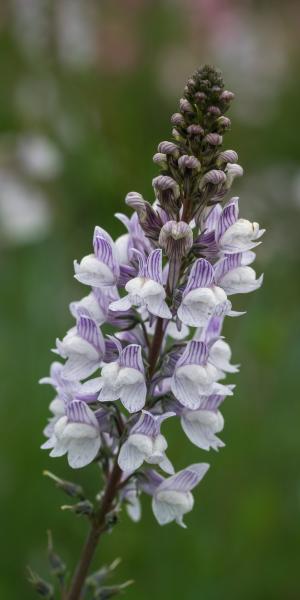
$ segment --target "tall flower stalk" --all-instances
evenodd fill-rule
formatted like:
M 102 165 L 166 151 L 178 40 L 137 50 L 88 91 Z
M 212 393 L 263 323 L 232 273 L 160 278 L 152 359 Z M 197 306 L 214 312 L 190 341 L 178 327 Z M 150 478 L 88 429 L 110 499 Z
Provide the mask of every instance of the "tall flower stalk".
M 84 468 L 95 461 L 101 468 L 103 486 L 94 503 L 87 499 L 82 489 L 51 474 L 58 487 L 76 500 L 69 508 L 89 519 L 89 533 L 71 581 L 66 581 L 65 568 L 51 569 L 59 578 L 61 597 L 67 600 L 76 600 L 83 597 L 109 598 L 125 589 L 127 583 L 108 587 L 105 580 L 115 565 L 89 575 L 90 566 L 101 536 L 117 522 L 120 510 L 124 507 L 135 522 L 141 517 L 140 496 L 144 493 L 151 495 L 154 516 L 161 526 L 174 521 L 185 528 L 184 516 L 192 510 L 194 502 L 192 490 L 203 478 L 210 466 L 205 462 L 196 463 L 176 472 L 167 454 L 167 421 L 171 418 L 179 419 L 185 436 L 202 451 L 217 450 L 225 445 L 218 436 L 225 424 L 220 408 L 226 397 L 233 394 L 234 385 L 224 382 L 226 375 L 238 372 L 238 366 L 231 363 L 231 349 L 222 335 L 223 318 L 241 315 L 232 308 L 231 296 L 256 290 L 262 283 L 251 266 L 263 232 L 257 224 L 239 217 L 238 198 L 229 196 L 235 178 L 243 174 L 236 151 L 223 148 L 223 137 L 230 128 L 230 121 L 226 114 L 234 95 L 225 89 L 221 73 L 212 66 L 202 66 L 188 81 L 177 112 L 171 116 L 172 130 L 171 141 L 162 141 L 153 159 L 161 172 L 152 180 L 156 199 L 152 205 L 136 192 L 127 194 L 126 205 L 133 210 L 132 216 L 116 215 L 127 231 L 115 241 L 98 225 L 94 231 L 92 253 L 74 264 L 75 278 L 87 288 L 87 295 L 69 306 L 76 323 L 62 340 L 57 340 L 55 351 L 65 362 L 53 362 L 49 376 L 40 382 L 52 384 L 56 394 L 50 405 L 52 415 L 44 432 L 47 439 L 42 448 L 50 450 L 52 458 L 66 455 L 70 468 Z M 32 580 L 38 592 L 49 598 L 54 597 L 54 588 L 33 574 Z M 115 331 L 112 336 L 104 332 L 107 325 Z

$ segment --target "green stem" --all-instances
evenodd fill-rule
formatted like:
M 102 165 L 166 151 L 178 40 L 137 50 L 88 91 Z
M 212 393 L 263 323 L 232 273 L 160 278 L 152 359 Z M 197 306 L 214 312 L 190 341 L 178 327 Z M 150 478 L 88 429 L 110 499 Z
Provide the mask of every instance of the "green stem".
M 118 490 L 122 472 L 120 469 L 116 460 L 108 480 L 105 492 L 99 509 L 92 521 L 91 527 L 74 574 L 69 590 L 66 596 L 66 600 L 79 600 L 81 596 L 82 591 L 93 557 L 101 536 L 105 530 L 106 524 L 106 517 L 110 510 Z

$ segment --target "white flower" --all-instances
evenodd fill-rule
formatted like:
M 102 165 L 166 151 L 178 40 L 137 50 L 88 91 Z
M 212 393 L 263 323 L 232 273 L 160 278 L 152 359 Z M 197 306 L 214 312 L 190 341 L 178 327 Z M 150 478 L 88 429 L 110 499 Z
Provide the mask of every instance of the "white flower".
M 212 448 L 217 451 L 219 447 L 224 447 L 224 444 L 215 434 L 223 430 L 224 424 L 224 420 L 222 414 L 218 411 L 206 410 L 189 411 L 184 411 L 184 412 L 181 418 L 181 425 L 188 438 L 197 446 L 205 450 Z
M 164 318 L 170 319 L 172 315 L 166 301 L 165 303 L 166 293 L 163 285 L 162 268 L 162 250 L 153 250 L 150 254 L 146 262 L 140 253 L 136 253 L 140 258 L 140 264 L 139 275 L 126 283 L 125 289 L 128 295 L 121 299 L 110 304 L 111 311 L 128 311 L 132 306 L 141 307 L 146 307 L 151 314 Z
M 236 222 L 227 228 L 219 240 L 219 247 L 222 252 L 229 253 L 242 252 L 255 247 L 260 242 L 256 241 L 264 234 L 264 230 L 260 230 L 258 223 L 254 222 L 252 223 L 245 219 L 238 219 Z
M 49 456 L 58 457 L 68 454 L 68 464 L 73 468 L 81 468 L 92 462 L 97 455 L 101 444 L 100 432 L 97 419 L 93 412 L 83 401 L 78 400 L 74 400 L 66 406 L 66 414 L 60 417 L 55 423 L 51 437 L 42 446 L 43 449 L 52 449 Z
M 194 499 L 190 491 L 197 485 L 207 472 L 209 465 L 205 463 L 191 465 L 191 466 L 166 479 L 162 479 L 154 491 L 153 495 L 152 506 L 153 512 L 159 524 L 163 525 L 175 520 L 180 526 L 185 527 L 183 520 L 183 516 L 192 510 L 194 503 Z
M 119 275 L 119 265 L 116 248 L 112 239 L 107 232 L 98 226 L 95 228 L 93 240 L 94 253 L 86 256 L 80 262 L 74 261 L 75 278 L 82 283 L 94 287 L 104 287 L 116 285 Z
M 160 432 L 160 426 L 163 421 L 175 413 L 166 413 L 161 416 L 152 414 L 146 411 L 142 411 L 142 415 L 137 423 L 132 429 L 128 438 L 122 446 L 118 459 L 119 465 L 124 472 L 132 472 L 139 468 L 145 461 L 151 464 L 157 464 L 169 474 L 174 474 L 174 469 L 170 462 L 167 458 L 165 452 L 168 445 L 165 437 Z
M 229 296 L 230 295 L 236 293 L 247 293 L 253 291 L 257 289 L 262 285 L 263 278 L 262 274 L 257 280 L 256 274 L 253 268 L 249 266 L 242 266 L 228 272 L 222 279 L 220 283 L 221 283 L 223 288 Z
M 237 365 L 232 365 L 230 362 L 232 355 L 231 349 L 228 343 L 221 339 L 217 339 L 213 344 L 210 349 L 209 354 L 209 360 L 216 368 L 222 372 L 234 373 L 238 372 L 239 368 Z
M 136 412 L 142 409 L 145 403 L 147 391 L 147 387 L 145 381 L 145 377 L 141 351 L 141 346 L 134 344 L 130 344 L 122 350 L 119 346 L 120 355 L 117 361 L 104 365 L 101 372 L 101 376 L 99 379 L 99 389 L 101 390 L 99 396 L 99 402 L 105 402 L 120 399 L 122 403 L 129 412 Z
M 91 317 L 86 314 L 81 314 L 77 320 L 77 326 L 68 332 L 62 341 L 56 340 L 57 350 L 54 351 L 58 353 L 64 358 L 68 358 L 63 368 L 63 376 L 68 379 L 75 379 L 79 380 L 87 377 L 93 373 L 99 367 L 105 352 L 105 347 L 103 337 L 100 329 L 95 321 Z
M 219 306 L 225 306 L 227 302 L 227 296 L 223 289 L 214 284 L 214 269 L 206 259 L 198 259 L 194 264 L 191 270 L 186 287 L 183 293 L 182 300 L 177 312 L 177 316 L 185 325 L 197 327 L 205 325 L 209 319 L 216 311 Z

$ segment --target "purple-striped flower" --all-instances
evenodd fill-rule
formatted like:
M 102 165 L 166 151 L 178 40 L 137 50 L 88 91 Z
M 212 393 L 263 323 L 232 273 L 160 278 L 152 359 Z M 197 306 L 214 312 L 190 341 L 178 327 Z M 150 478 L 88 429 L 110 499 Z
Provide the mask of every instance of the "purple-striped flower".
M 65 411 L 65 415 L 61 416 L 55 423 L 51 437 L 42 445 L 42 449 L 51 449 L 50 456 L 55 457 L 62 456 L 67 454 L 69 465 L 73 468 L 80 468 L 85 466 L 94 460 L 98 453 L 101 445 L 100 430 L 98 421 L 93 411 L 89 408 L 85 402 L 78 400 L 74 400 L 67 404 Z
M 138 276 L 133 278 L 126 284 L 125 289 L 129 294 L 118 301 L 110 303 L 110 309 L 114 311 L 128 311 L 132 306 L 139 307 L 145 307 L 152 315 L 168 319 L 172 317 L 170 310 L 165 300 L 166 296 L 166 292 L 163 283 L 162 260 L 162 251 L 159 249 L 151 252 L 147 260 L 141 253 L 135 252 L 139 263 L 139 269 Z
M 220 377 L 220 373 L 216 367 L 209 361 L 209 348 L 204 342 L 192 340 L 187 345 L 183 353 L 179 358 L 175 366 L 174 374 L 171 379 L 171 390 L 176 399 L 184 406 L 193 410 L 199 408 L 209 395 L 214 393 L 221 394 L 232 395 L 231 389 L 216 382 Z
M 121 213 L 116 213 L 115 215 L 123 224 L 129 232 L 118 237 L 115 242 L 115 245 L 117 252 L 118 259 L 121 264 L 130 264 L 131 261 L 134 255 L 134 250 L 137 250 L 144 254 L 151 251 L 151 246 L 149 241 L 146 237 L 140 225 L 137 213 L 133 213 L 132 217 L 130 218 Z
M 204 450 L 209 450 L 210 448 L 217 450 L 225 445 L 215 434 L 222 431 L 224 426 L 224 419 L 218 408 L 225 398 L 225 396 L 219 395 L 210 395 L 202 405 L 200 409 L 192 411 L 187 409 L 181 410 L 181 423 L 183 430 L 191 442 L 198 447 Z
M 260 239 L 266 230 L 260 229 L 258 223 L 249 221 L 245 219 L 239 218 L 239 197 L 234 197 L 223 208 L 218 204 L 211 209 L 203 220 L 203 227 L 207 233 L 212 232 L 214 237 L 208 238 L 210 244 L 214 249 L 215 253 L 220 255 L 229 254 L 233 254 L 251 250 L 261 243 Z
M 228 295 L 240 293 L 248 293 L 261 287 L 263 280 L 263 275 L 256 279 L 256 274 L 253 268 L 248 265 L 254 260 L 255 256 L 254 252 L 244 252 L 246 253 L 231 254 L 224 257 L 215 265 L 215 276 L 216 280 L 226 293 Z
M 260 243 L 259 240 L 262 236 L 265 230 L 259 228 L 258 223 L 254 222 L 252 223 L 245 219 L 238 218 L 239 211 L 238 198 L 234 198 L 223 208 L 216 230 L 216 240 L 220 251 L 226 254 L 232 254 L 253 249 L 255 247 Z
M 155 483 L 154 481 L 147 491 L 153 494 L 152 506 L 153 512 L 159 524 L 164 525 L 169 523 L 174 520 L 182 527 L 186 527 L 183 521 L 183 516 L 192 510 L 194 503 L 194 499 L 191 491 L 202 479 L 210 466 L 205 463 L 200 463 L 191 465 L 168 478 L 157 477 Z
M 109 307 L 110 303 L 119 297 L 116 288 L 106 287 L 104 288 L 93 288 L 90 293 L 79 301 L 70 303 L 70 313 L 76 318 L 82 314 L 87 314 L 92 317 L 94 321 L 96 321 L 98 325 L 101 325 L 109 320 Z
M 207 260 L 200 258 L 193 265 L 188 278 L 187 284 L 183 292 L 181 302 L 177 312 L 178 318 L 186 325 L 197 327 L 205 325 L 209 319 L 216 311 L 218 307 L 223 305 L 228 300 L 225 291 L 219 286 L 215 285 L 215 275 L 213 267 Z
M 103 337 L 100 329 L 92 318 L 86 314 L 83 314 L 78 317 L 76 327 L 72 328 L 61 341 L 57 340 L 57 348 L 56 352 L 62 357 L 67 359 L 63 369 L 63 376 L 67 379 L 83 379 L 91 375 L 99 367 L 105 352 L 105 346 Z
M 101 227 L 97 226 L 94 231 L 93 242 L 94 253 L 84 257 L 80 263 L 74 261 L 75 278 L 82 283 L 94 287 L 103 287 L 116 285 L 120 272 L 116 249 L 113 241 L 110 235 Z
M 65 414 L 65 404 L 66 400 L 70 400 L 75 397 L 77 393 L 79 393 L 81 386 L 79 382 L 75 380 L 69 380 L 64 375 L 64 364 L 57 362 L 53 362 L 50 368 L 50 376 L 48 377 L 41 378 L 39 382 L 41 384 L 49 384 L 54 388 L 56 395 L 50 403 L 49 408 L 55 418 L 59 417 Z
M 143 410 L 140 419 L 132 428 L 127 439 L 121 448 L 118 460 L 119 465 L 124 472 L 132 472 L 140 468 L 144 461 L 153 464 L 159 465 L 161 469 L 170 474 L 174 474 L 174 468 L 166 456 L 165 452 L 168 446 L 166 438 L 160 432 L 160 427 L 163 421 L 175 414 L 170 412 L 162 415 L 154 415 L 147 411 Z
M 142 357 L 142 351 L 141 346 L 134 344 L 130 344 L 123 349 L 116 341 L 119 351 L 119 356 L 118 360 L 104 365 L 101 372 L 101 376 L 98 381 L 100 393 L 98 398 L 100 402 L 109 402 L 120 399 L 125 408 L 131 413 L 139 411 L 144 407 L 146 398 L 147 390 L 144 367 Z
M 239 366 L 231 364 L 232 352 L 230 346 L 221 336 L 221 334 L 224 317 L 213 316 L 209 321 L 205 328 L 198 328 L 194 336 L 194 340 L 205 342 L 209 348 L 209 360 L 219 371 L 222 377 L 226 377 L 226 373 L 235 373 L 239 371 Z

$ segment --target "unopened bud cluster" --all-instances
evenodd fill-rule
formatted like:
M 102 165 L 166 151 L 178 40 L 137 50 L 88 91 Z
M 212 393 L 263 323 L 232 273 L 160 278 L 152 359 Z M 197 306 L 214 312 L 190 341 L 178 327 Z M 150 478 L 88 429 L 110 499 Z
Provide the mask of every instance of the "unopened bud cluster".
M 158 146 L 153 162 L 160 167 L 160 174 L 153 179 L 154 202 L 148 202 L 137 192 L 128 193 L 126 203 L 133 211 L 132 215 L 117 214 L 127 231 L 115 240 L 100 226 L 95 227 L 91 253 L 74 264 L 75 277 L 86 289 L 85 296 L 69 305 L 75 323 L 62 340 L 57 340 L 55 352 L 64 361 L 52 363 L 50 376 L 41 381 L 53 385 L 56 394 L 50 405 L 52 415 L 44 432 L 47 439 L 43 446 L 54 457 L 66 455 L 71 468 L 82 468 L 94 461 L 107 465 L 104 475 L 109 479 L 117 465 L 121 473 L 117 493 L 119 505 L 123 504 L 134 521 L 140 518 L 140 495 L 144 492 L 152 496 L 152 508 L 157 521 L 162 525 L 174 520 L 182 526 L 184 514 L 192 510 L 194 502 L 192 490 L 204 476 L 209 466 L 206 462 L 198 462 L 176 472 L 167 454 L 168 419 L 178 419 L 188 440 L 202 451 L 217 450 L 225 445 L 218 436 L 225 424 L 220 408 L 226 397 L 233 394 L 234 385 L 224 380 L 239 370 L 231 361 L 231 350 L 221 333 L 224 319 L 242 314 L 233 309 L 232 296 L 256 290 L 262 282 L 251 265 L 255 258 L 254 248 L 259 244 L 263 232 L 257 224 L 239 217 L 238 198 L 229 196 L 235 177 L 242 175 L 235 150 L 223 149 L 223 139 L 231 124 L 226 114 L 234 95 L 225 89 L 221 75 L 214 67 L 203 66 L 188 80 L 178 111 L 170 117 L 173 128 L 171 141 L 163 141 Z M 57 483 L 61 488 L 67 483 Z

